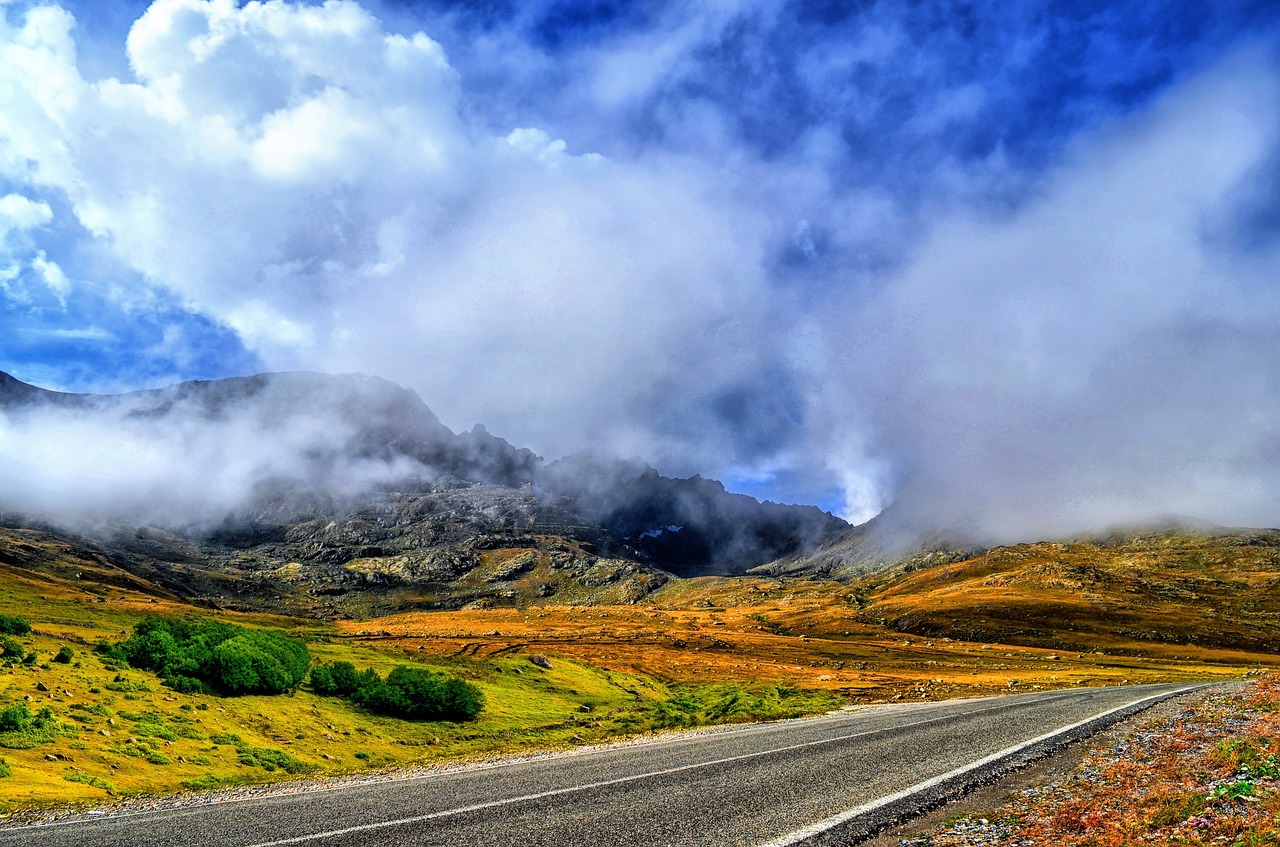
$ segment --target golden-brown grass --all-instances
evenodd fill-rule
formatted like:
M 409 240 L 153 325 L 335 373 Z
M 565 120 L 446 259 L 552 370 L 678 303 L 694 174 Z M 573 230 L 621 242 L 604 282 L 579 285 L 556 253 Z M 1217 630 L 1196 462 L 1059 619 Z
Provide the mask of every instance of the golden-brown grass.
M 0 566 L 0 612 L 28 616 L 36 630 L 23 644 L 41 655 L 36 665 L 0 667 L 0 710 L 13 703 L 49 708 L 62 732 L 31 747 L 0 747 L 11 776 L 0 776 L 0 806 L 6 809 L 98 801 L 110 795 L 171 791 L 183 786 L 262 781 L 291 776 L 262 766 L 274 749 L 323 774 L 599 741 L 663 728 L 823 711 L 846 703 L 969 696 L 1036 688 L 1236 677 L 1275 658 L 1260 650 L 1153 641 L 1145 629 L 1162 609 L 1206 635 L 1230 631 L 1236 612 L 1262 643 L 1272 636 L 1267 562 L 1227 579 L 1228 564 L 1206 565 L 1206 586 L 1182 586 L 1187 566 L 1146 564 L 1146 583 L 1124 570 L 1138 567 L 1126 558 L 1082 573 L 1071 549 L 1012 555 L 998 551 L 971 562 L 856 584 L 759 578 L 674 580 L 639 603 L 620 596 L 615 605 L 531 604 L 518 608 L 403 613 L 335 624 L 301 618 L 197 609 L 106 560 L 38 533 L 27 533 Z M 148 673 L 109 667 L 88 648 L 100 639 L 118 640 L 143 617 L 153 614 L 210 614 L 245 625 L 279 627 L 308 640 L 316 661 L 346 660 L 384 673 L 399 662 L 454 672 L 482 687 L 489 705 L 478 721 L 460 724 L 398 721 L 302 690 L 291 696 L 230 698 L 174 694 Z M 960 634 L 982 621 L 984 640 L 904 633 L 873 622 L 892 608 Z M 1058 633 L 1027 635 L 1031 610 L 1058 625 Z M 484 560 L 485 573 L 510 567 L 515 554 L 495 551 Z M 62 644 L 75 649 L 77 665 L 48 661 Z M 1138 628 L 1114 613 L 1123 606 L 1148 616 Z M 549 670 L 528 661 L 535 653 L 549 657 Z M 1086 649 L 1062 649 L 1068 633 Z M 540 562 L 522 578 L 540 579 Z M 1200 597 L 1209 613 L 1194 618 Z M 1176 588 L 1197 597 L 1164 596 Z
M 1039 543 L 997 548 L 970 560 L 908 573 L 871 578 L 860 584 L 866 617 L 907 631 L 1070 649 L 1123 651 L 1202 660 L 1221 649 L 1268 654 L 1280 653 L 1280 549 L 1242 535 L 1164 534 L 1108 543 Z
M 1141 647 L 1147 656 L 1104 651 L 1084 652 L 912 636 L 867 623 L 856 604 L 857 589 L 828 582 L 709 578 L 672 583 L 641 604 L 588 607 L 553 606 L 397 614 L 368 621 L 339 623 L 338 629 L 353 642 L 374 642 L 412 654 L 484 657 L 515 651 L 564 656 L 597 666 L 679 682 L 711 679 L 781 682 L 835 692 L 853 702 L 885 699 L 969 696 L 1008 691 L 1011 681 L 1020 688 L 1230 677 L 1272 660 L 1269 655 L 1233 650 L 1171 648 L 1126 640 L 1114 644 L 1127 653 Z

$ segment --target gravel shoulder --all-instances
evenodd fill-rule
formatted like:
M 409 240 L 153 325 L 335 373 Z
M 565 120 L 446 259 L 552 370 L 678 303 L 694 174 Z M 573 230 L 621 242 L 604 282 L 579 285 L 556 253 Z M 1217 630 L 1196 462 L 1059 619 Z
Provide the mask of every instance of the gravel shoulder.
M 1275 779 L 1265 771 L 1277 763 L 1275 724 L 1271 716 L 1280 706 L 1280 694 L 1274 681 L 1230 683 L 1172 698 L 970 793 L 956 801 L 858 842 L 863 847 L 990 847 L 1027 844 L 1094 845 L 1149 843 L 1234 844 L 1238 836 L 1279 840 L 1280 826 L 1263 812 L 1280 801 Z M 1258 752 L 1252 759 L 1233 752 L 1251 749 Z M 1081 809 L 1098 809 L 1096 816 L 1080 815 Z M 1268 840 L 1238 843 L 1276 843 Z

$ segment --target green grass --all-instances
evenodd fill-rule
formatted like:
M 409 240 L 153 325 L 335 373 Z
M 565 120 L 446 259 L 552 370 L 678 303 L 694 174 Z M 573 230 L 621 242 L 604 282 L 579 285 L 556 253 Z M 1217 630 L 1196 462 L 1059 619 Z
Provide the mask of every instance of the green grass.
M 0 613 L 20 611 L 32 621 L 33 633 L 19 638 L 25 652 L 53 655 L 70 643 L 79 663 L 0 664 L 0 709 L 20 703 L 52 713 L 41 725 L 0 734 L 9 773 L 0 796 L 0 810 L 101 802 L 104 791 L 117 797 L 198 789 L 494 755 L 537 748 L 552 749 L 672 728 L 819 712 L 844 702 L 834 694 L 776 685 L 677 684 L 641 674 L 619 673 L 553 655 L 549 670 L 514 651 L 486 659 L 421 656 L 375 642 L 352 642 L 327 624 L 266 615 L 216 614 L 228 623 L 281 629 L 308 640 L 314 663 L 342 660 L 385 676 L 394 666 L 408 664 L 453 675 L 479 686 L 487 705 L 477 719 L 469 721 L 410 721 L 374 714 L 339 698 L 315 696 L 306 686 L 291 695 L 226 697 L 177 693 L 157 677 L 91 651 L 97 641 L 119 641 L 148 614 L 210 614 L 164 601 L 156 603 L 116 588 L 27 577 L 0 566 Z
M 111 784 L 102 778 L 90 775 L 80 772 L 73 772 L 64 775 L 63 779 L 73 784 L 84 785 L 103 790 L 109 794 L 114 793 Z

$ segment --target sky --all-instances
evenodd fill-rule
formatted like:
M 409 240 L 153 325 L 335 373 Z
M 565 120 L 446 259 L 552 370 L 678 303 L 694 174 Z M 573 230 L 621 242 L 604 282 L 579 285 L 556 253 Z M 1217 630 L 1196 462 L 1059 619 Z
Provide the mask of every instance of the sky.
M 961 526 L 991 539 L 1017 539 L 1180 515 L 1238 525 L 1280 526 L 1280 16 L 1271 2 L 753 2 L 656 3 L 157 0 L 153 3 L 0 0 L 0 369 L 45 388 L 109 392 L 280 369 L 374 374 L 413 389 L 455 431 L 476 423 L 551 460 L 587 447 L 643 457 L 669 475 L 704 474 L 757 497 L 815 504 L 859 522 L 895 502 L 925 526 Z M 19 456 L 23 441 L 11 431 L 0 446 Z

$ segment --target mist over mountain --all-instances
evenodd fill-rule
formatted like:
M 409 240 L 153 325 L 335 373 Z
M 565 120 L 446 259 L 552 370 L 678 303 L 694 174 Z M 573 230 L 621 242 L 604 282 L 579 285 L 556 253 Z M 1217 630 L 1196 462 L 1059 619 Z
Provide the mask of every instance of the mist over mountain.
M 482 425 L 457 435 L 441 423 L 417 394 L 374 376 L 280 373 L 219 380 L 185 382 L 167 388 L 114 395 L 67 394 L 42 390 L 5 375 L 0 380 L 0 462 L 0 509 L 98 535 L 119 535 L 121 526 L 155 527 L 182 538 L 237 548 L 309 539 L 305 551 L 279 550 L 284 561 L 310 558 L 340 565 L 352 559 L 459 544 L 507 530 L 557 532 L 588 542 L 594 551 L 681 574 L 739 573 L 782 556 L 802 554 L 850 529 L 847 523 L 816 508 L 762 503 L 701 478 L 669 479 L 639 460 L 624 461 L 586 452 L 552 463 L 487 432 Z M 347 521 L 347 533 L 325 534 L 299 527 Z M 371 525 L 349 524 L 352 514 L 374 514 Z M 429 512 L 436 528 L 425 534 L 419 531 Z M 464 505 L 452 492 L 472 489 Z
M 0 368 L 45 386 L 102 392 L 238 373 L 305 370 L 377 373 L 418 392 L 445 423 L 478 422 L 549 459 L 590 446 L 644 459 L 678 477 L 699 472 L 772 499 L 818 503 L 859 524 L 896 502 L 925 525 L 965 527 L 988 543 L 1084 532 L 1112 523 L 1184 513 L 1235 526 L 1280 523 L 1280 343 L 1274 329 L 1280 317 L 1280 29 L 1273 2 L 978 3 L 959 9 L 914 3 L 581 4 L 363 0 L 304 2 L 13 0 L 0 8 Z M 259 478 L 317 478 L 333 488 L 400 474 L 393 462 L 447 464 L 425 435 L 413 450 L 348 449 L 350 421 L 339 415 L 325 433 L 290 428 L 258 452 L 260 422 L 229 411 L 226 426 L 246 429 L 231 447 L 187 429 L 156 439 L 136 416 L 123 415 L 110 440 L 114 458 L 60 465 L 85 433 L 71 405 L 15 447 L 25 500 L 68 515 L 134 510 L 170 522 L 232 509 Z M 510 482 L 529 477 L 527 461 L 478 431 L 447 441 L 468 474 Z M 650 531 L 622 505 L 601 508 L 624 534 Z M 165 480 L 187 467 L 204 476 L 170 499 Z M 677 509 L 698 512 L 694 482 Z

